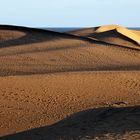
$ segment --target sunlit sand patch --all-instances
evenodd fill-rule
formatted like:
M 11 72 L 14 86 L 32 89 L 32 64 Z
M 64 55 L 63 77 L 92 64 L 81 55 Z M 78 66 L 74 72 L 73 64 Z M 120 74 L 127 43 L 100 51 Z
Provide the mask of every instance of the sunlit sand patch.
M 115 30 L 122 35 L 123 35 L 130 39 L 134 41 L 139 45 L 140 45 L 140 36 L 136 34 L 130 30 L 124 27 L 117 25 L 104 25 L 106 26 L 102 26 L 98 28 L 95 32 L 98 33 L 107 32 L 108 31 Z

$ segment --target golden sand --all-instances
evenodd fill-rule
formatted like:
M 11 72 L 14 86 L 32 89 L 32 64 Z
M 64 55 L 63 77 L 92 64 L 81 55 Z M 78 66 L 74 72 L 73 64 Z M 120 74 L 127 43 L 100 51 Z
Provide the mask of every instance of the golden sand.
M 37 140 L 44 139 L 48 140 L 87 139 L 131 139 L 135 140 L 140 139 L 140 65 L 140 54 L 139 45 L 136 44 L 136 38 L 132 34 L 139 34 L 139 31 L 130 31 L 124 28 L 116 26 L 109 26 L 109 32 L 108 36 L 102 33 L 96 33 L 96 28 L 84 29 L 68 33 L 59 33 L 20 27 L 2 26 L 0 29 L 0 135 L 2 140 Z M 118 33 L 110 31 L 112 29 L 116 29 Z M 124 38 L 129 35 L 130 39 Z

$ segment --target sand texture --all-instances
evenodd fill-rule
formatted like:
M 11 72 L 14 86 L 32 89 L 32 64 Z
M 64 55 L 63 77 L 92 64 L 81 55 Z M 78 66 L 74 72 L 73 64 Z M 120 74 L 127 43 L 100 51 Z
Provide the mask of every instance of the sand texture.
M 11 26 L 4 26 L 0 26 L 0 140 L 95 140 L 116 140 L 120 139 L 135 140 L 140 140 L 140 46 L 138 45 L 140 36 L 140 31 L 133 30 L 129 30 L 118 25 L 113 25 L 91 28 L 83 29 L 66 33 L 60 33 L 31 28 Z

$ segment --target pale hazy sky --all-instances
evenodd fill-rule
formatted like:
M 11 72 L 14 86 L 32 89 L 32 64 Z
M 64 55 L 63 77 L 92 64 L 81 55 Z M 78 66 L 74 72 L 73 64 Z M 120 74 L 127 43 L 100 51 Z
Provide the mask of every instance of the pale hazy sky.
M 89 27 L 101 25 L 106 24 L 120 24 L 124 26 L 131 27 L 140 27 L 140 0 L 0 0 L 0 24 L 5 24 L 20 25 L 36 27 Z

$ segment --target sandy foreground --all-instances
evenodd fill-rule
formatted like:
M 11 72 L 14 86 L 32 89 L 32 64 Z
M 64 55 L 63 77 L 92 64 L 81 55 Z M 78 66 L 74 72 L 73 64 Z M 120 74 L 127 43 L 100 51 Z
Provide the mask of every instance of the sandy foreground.
M 0 26 L 0 139 L 5 140 L 78 140 L 87 140 L 91 139 L 100 140 L 108 139 L 113 140 L 115 139 L 140 140 L 140 46 L 133 40 L 113 30 L 108 30 L 104 32 L 96 33 L 97 28 L 92 28 L 79 30 L 67 33 L 59 33 L 22 27 L 8 26 Z M 140 36 L 140 32 L 132 30 L 122 34 L 128 35 L 127 33 L 132 32 L 138 37 Z

